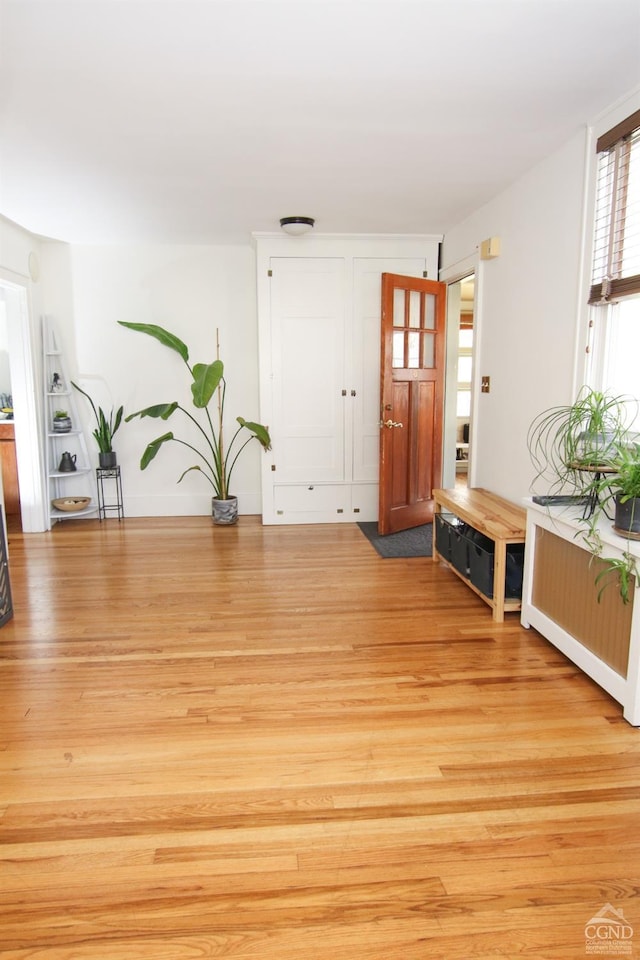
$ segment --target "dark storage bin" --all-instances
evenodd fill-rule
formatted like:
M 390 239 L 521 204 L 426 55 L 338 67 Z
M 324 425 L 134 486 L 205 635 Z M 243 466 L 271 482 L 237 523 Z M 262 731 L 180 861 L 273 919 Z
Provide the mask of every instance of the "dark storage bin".
M 494 543 L 488 540 L 489 547 L 485 544 L 469 541 L 469 577 L 472 584 L 488 598 L 493 598 L 494 560 Z
M 450 531 L 451 539 L 451 564 L 464 576 L 469 578 L 469 551 L 470 541 L 468 535 L 468 525 L 460 522 L 458 526 L 452 526 Z
M 525 548 L 524 544 L 512 544 L 507 546 L 506 563 L 506 572 L 505 597 L 512 599 L 516 598 L 521 599 L 522 594 L 524 559 Z
M 495 548 L 494 542 L 481 535 L 477 535 L 478 542 L 469 542 L 469 578 L 472 584 L 488 598 L 493 599 L 494 564 Z M 506 548 L 505 599 L 520 599 L 522 594 L 524 555 L 524 544 L 509 544 Z
M 450 561 L 451 557 L 450 525 L 445 520 L 442 514 L 435 514 L 435 541 L 437 551 L 443 559 Z
M 452 559 L 452 531 L 461 525 L 461 521 L 452 514 L 442 513 L 435 513 L 435 528 L 436 548 L 441 557 L 449 563 Z

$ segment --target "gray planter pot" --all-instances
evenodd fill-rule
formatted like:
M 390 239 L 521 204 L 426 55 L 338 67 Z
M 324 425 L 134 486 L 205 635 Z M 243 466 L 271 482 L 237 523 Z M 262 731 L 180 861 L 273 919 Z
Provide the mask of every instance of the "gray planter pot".
M 71 431 L 72 427 L 72 420 L 68 417 L 66 418 L 57 418 L 53 420 L 53 432 L 58 433 L 67 433 Z
M 117 465 L 117 456 L 115 451 L 110 451 L 106 452 L 99 452 L 99 465 L 101 469 L 114 469 Z
M 631 537 L 633 539 L 640 539 L 640 498 L 632 498 L 623 503 L 616 495 L 614 526 L 615 531 L 622 535 Z
M 225 500 L 221 500 L 214 497 L 212 500 L 212 518 L 214 524 L 225 525 L 232 525 L 236 523 L 238 519 L 238 502 L 236 497 L 231 497 Z

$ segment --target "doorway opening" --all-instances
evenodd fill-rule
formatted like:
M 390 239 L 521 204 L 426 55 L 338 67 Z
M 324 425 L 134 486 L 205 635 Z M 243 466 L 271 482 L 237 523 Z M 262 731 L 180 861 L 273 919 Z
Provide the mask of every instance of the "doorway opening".
M 475 329 L 474 325 L 475 305 L 475 274 L 471 273 L 447 285 L 447 364 L 444 455 L 445 455 L 444 486 L 468 486 L 472 457 L 472 437 L 474 354 Z
M 40 532 L 45 530 L 43 488 L 43 463 L 38 410 L 34 357 L 35 353 L 30 322 L 28 289 L 23 282 L 8 279 L 6 271 L 0 277 L 0 296 L 6 341 L 2 348 L 7 353 L 6 376 L 10 383 L 6 389 L 0 385 L 0 392 L 10 397 L 10 411 L 0 423 L 5 423 L 5 432 L 14 434 L 7 441 L 7 458 L 10 454 L 16 459 L 13 466 L 16 488 L 11 494 L 14 498 L 11 515 L 7 512 L 7 528 L 27 532 Z M 5 504 L 9 492 L 5 489 Z

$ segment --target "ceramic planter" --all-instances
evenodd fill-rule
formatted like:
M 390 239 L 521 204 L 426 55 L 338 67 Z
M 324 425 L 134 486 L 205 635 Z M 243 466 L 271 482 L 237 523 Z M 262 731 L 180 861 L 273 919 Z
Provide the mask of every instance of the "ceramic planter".
M 236 523 L 238 519 L 238 502 L 236 496 L 223 500 L 214 497 L 212 500 L 212 518 L 214 524 L 225 525 L 231 525 Z
M 99 465 L 101 469 L 114 469 L 117 465 L 117 456 L 114 450 L 106 452 L 100 451 L 99 454 Z
M 616 495 L 615 510 L 614 528 L 616 532 L 624 536 L 634 539 L 640 539 L 640 498 L 631 498 L 622 503 L 620 495 Z
M 70 417 L 58 417 L 53 419 L 53 431 L 56 433 L 67 433 L 71 431 L 72 427 L 72 422 Z

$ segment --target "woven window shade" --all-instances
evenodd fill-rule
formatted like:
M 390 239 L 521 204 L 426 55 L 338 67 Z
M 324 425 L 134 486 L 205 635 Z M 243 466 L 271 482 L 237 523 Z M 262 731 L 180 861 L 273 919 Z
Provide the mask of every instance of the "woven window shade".
M 591 304 L 604 303 L 640 292 L 640 110 L 602 137 L 597 142 L 598 162 L 592 283 L 589 299 Z

